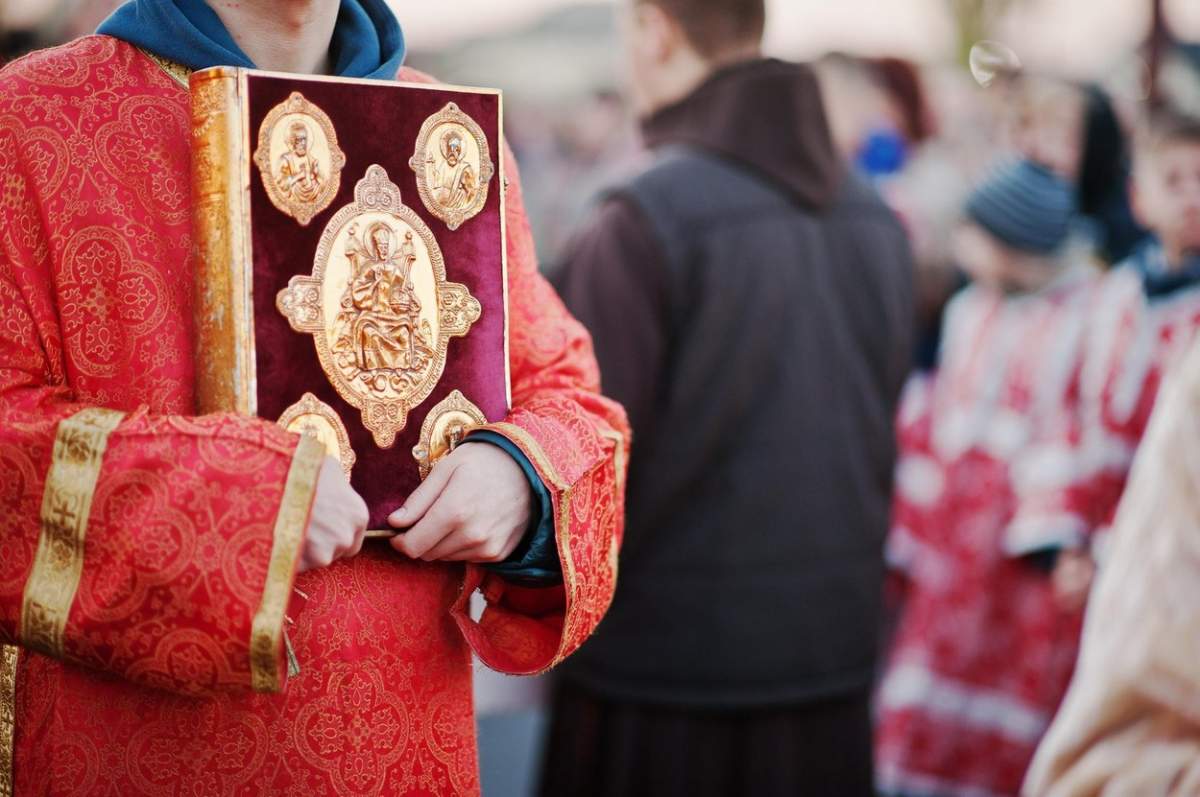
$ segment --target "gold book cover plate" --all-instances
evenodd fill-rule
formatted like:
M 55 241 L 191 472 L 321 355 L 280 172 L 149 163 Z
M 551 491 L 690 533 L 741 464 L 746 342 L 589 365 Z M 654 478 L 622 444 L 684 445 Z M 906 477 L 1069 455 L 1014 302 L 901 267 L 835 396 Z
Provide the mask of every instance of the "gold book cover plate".
M 319 439 L 368 502 L 374 529 L 469 431 L 504 418 L 510 406 L 504 211 L 501 96 L 497 91 L 435 85 L 299 76 L 217 66 L 191 76 L 198 401 L 200 412 L 235 411 L 274 419 L 286 429 Z

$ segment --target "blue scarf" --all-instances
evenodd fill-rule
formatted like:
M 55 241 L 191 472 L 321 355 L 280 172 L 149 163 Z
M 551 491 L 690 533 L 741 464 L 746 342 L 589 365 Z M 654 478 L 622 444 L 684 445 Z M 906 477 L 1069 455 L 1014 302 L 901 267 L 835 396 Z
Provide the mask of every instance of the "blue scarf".
M 202 0 L 129 0 L 100 25 L 96 33 L 112 36 L 193 69 L 201 69 L 219 65 L 254 68 L 254 64 L 238 46 L 216 13 Z M 342 0 L 330 48 L 336 76 L 393 80 L 403 60 L 405 51 L 403 35 L 398 22 L 383 0 Z
M 1137 249 L 1130 259 L 1130 264 L 1142 277 L 1145 294 L 1151 300 L 1166 297 L 1178 291 L 1200 284 L 1200 256 L 1192 255 L 1185 258 L 1178 268 L 1170 269 L 1163 246 L 1153 239 Z

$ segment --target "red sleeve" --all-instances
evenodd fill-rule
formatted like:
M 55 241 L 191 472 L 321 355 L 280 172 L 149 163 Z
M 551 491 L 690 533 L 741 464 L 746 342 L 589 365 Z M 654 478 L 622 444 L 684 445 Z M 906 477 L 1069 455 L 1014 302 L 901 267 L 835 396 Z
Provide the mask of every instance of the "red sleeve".
M 1094 526 L 1088 506 L 1091 489 L 1091 479 L 1084 449 L 1083 420 L 1080 402 L 1080 360 L 1075 363 L 1066 393 L 1038 422 L 1038 433 L 1015 458 L 1012 465 L 1012 478 L 1017 511 L 1005 534 L 1004 550 L 1011 556 L 1023 556 L 1041 551 L 1085 548 Z

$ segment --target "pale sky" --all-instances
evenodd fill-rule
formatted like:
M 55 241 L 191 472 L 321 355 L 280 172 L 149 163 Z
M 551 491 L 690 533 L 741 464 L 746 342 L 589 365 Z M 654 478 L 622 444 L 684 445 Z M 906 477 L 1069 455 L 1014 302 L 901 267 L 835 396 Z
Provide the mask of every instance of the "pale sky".
M 919 43 L 930 35 L 937 37 L 950 33 L 941 13 L 943 0 L 768 0 L 769 16 L 768 42 L 773 50 L 794 49 L 816 41 L 834 40 L 859 43 L 869 48 L 873 43 L 911 40 Z M 448 24 L 445 6 L 425 0 L 388 0 L 403 24 L 408 40 L 423 49 L 444 45 L 482 33 L 493 33 L 522 26 L 549 10 L 588 1 L 587 0 L 453 0 L 453 22 Z M 616 5 L 629 0 L 598 0 Z
M 578 3 L 582 0 L 450 0 L 446 2 L 431 2 L 427 0 L 388 0 L 402 24 L 407 40 L 423 50 L 482 34 L 489 34 L 522 27 L 535 20 L 546 11 Z
M 949 54 L 954 36 L 945 11 L 953 0 L 769 0 L 768 48 L 773 54 L 795 57 L 812 56 L 834 48 L 866 53 L 892 53 L 931 61 Z M 1028 65 L 1088 73 L 1106 67 L 1118 53 L 1126 51 L 1145 34 L 1150 0 L 1024 0 L 1016 3 L 1000 34 Z M 586 0 L 388 0 L 396 11 L 414 48 L 425 50 L 451 45 L 464 39 L 523 27 L 547 11 Z M 0 0 L 0 22 L 16 25 L 30 24 L 53 13 L 69 13 L 68 8 L 84 9 L 99 0 Z M 1200 41 L 1200 0 L 1165 0 L 1171 21 L 1182 37 Z M 616 4 L 630 0 L 599 0 Z
M 784 56 L 812 56 L 832 49 L 905 55 L 931 61 L 952 54 L 953 32 L 946 10 L 952 0 L 767 0 L 769 12 L 767 43 L 770 52 Z M 1114 57 L 1140 41 L 1148 23 L 1149 0 L 1026 0 L 1017 3 L 1003 27 L 1003 36 L 1027 64 L 1075 72 L 1094 72 L 1111 64 Z M 452 0 L 448 3 L 419 0 L 389 0 L 403 23 L 408 40 L 421 50 L 444 46 L 475 35 L 520 27 L 547 11 L 585 0 Z M 1169 16 L 1181 36 L 1200 41 L 1200 0 L 1166 0 Z M 628 0 L 603 0 L 617 4 Z

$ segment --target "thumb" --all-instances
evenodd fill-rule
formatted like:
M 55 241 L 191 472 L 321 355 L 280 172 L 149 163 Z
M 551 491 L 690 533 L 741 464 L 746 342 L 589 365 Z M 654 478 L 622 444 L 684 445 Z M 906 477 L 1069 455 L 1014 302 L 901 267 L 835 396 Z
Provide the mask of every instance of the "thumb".
M 410 527 L 420 520 L 440 495 L 448 482 L 454 469 L 453 465 L 443 460 L 436 465 L 425 480 L 410 495 L 401 507 L 389 515 L 387 523 L 396 528 L 405 528 Z

